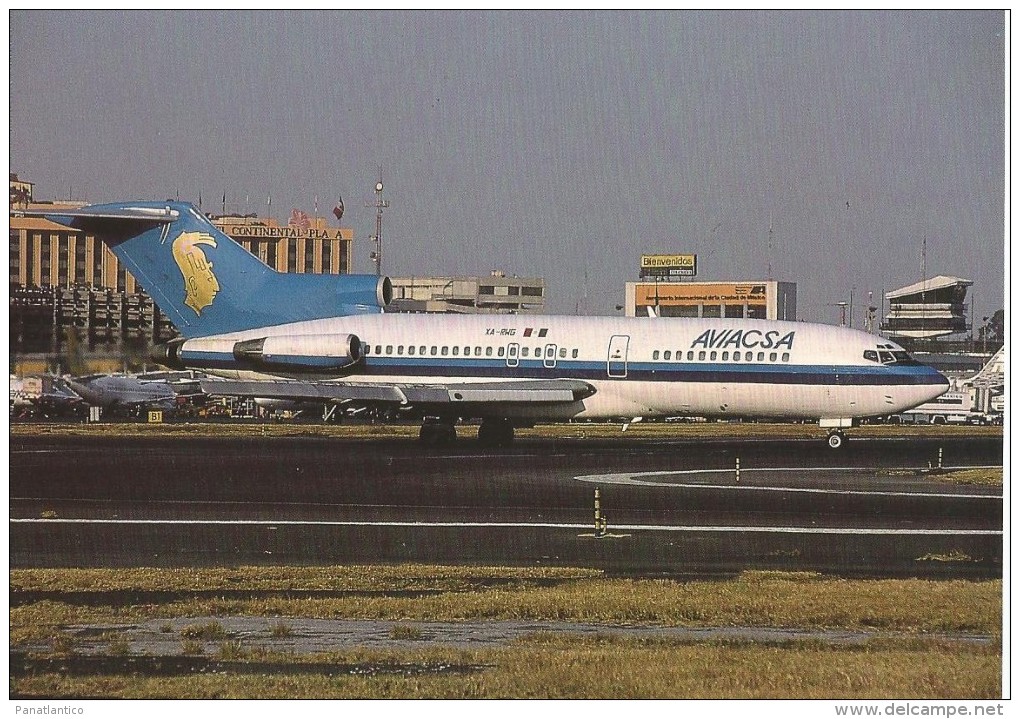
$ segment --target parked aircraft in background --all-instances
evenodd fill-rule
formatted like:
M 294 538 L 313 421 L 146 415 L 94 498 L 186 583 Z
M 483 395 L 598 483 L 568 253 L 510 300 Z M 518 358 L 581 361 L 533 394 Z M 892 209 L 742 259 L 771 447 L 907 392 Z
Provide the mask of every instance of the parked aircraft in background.
M 62 377 L 51 375 L 39 375 L 24 377 L 10 376 L 10 416 L 19 416 L 23 414 L 40 415 L 47 418 L 52 417 L 82 416 L 87 414 L 87 404 L 82 397 L 75 392 Z
M 105 411 L 117 411 L 138 412 L 150 409 L 172 410 L 178 408 L 181 403 L 201 395 L 200 376 L 192 371 L 178 372 L 158 372 L 127 375 L 100 374 L 68 379 L 67 384 L 90 405 L 102 407 Z
M 419 436 L 426 444 L 451 442 L 458 419 L 480 418 L 479 441 L 490 446 L 510 443 L 516 426 L 547 420 L 665 416 L 744 417 L 812 419 L 828 430 L 831 447 L 843 445 L 844 431 L 862 418 L 895 414 L 942 394 L 949 386 L 944 376 L 912 359 L 902 348 L 880 337 L 836 326 L 739 319 L 714 319 L 384 314 L 391 292 L 389 280 L 375 276 L 290 274 L 275 272 L 220 231 L 193 205 L 177 202 L 122 202 L 40 215 L 102 238 L 183 335 L 159 349 L 159 361 L 169 367 L 198 369 L 233 381 L 217 383 L 216 394 L 388 407 L 425 419 Z

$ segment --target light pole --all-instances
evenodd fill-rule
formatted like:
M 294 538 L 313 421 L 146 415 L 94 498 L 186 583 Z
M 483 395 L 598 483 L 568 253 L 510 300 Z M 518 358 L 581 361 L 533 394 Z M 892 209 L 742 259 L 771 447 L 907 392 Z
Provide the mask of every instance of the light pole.
M 847 319 L 847 311 L 848 303 L 844 301 L 836 303 L 837 306 L 840 307 L 840 326 L 845 328 Z

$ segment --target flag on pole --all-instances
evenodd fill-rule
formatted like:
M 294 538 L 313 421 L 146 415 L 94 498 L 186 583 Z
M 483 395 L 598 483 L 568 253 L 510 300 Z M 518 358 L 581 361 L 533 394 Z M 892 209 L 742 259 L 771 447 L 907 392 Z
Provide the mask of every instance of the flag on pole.
M 333 211 L 333 213 L 336 217 L 339 222 L 344 214 L 345 207 L 341 196 L 339 198 L 336 205 Z

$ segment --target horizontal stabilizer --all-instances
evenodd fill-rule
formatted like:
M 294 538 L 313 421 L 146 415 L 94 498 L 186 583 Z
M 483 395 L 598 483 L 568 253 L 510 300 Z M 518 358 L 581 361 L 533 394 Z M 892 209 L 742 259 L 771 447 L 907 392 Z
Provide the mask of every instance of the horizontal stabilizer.
M 15 216 L 56 218 L 76 218 L 98 220 L 117 220 L 136 221 L 146 223 L 171 223 L 177 220 L 180 215 L 179 211 L 168 207 L 152 207 L 140 206 L 134 207 L 126 205 L 111 209 L 102 206 L 86 207 L 74 209 L 30 210 L 12 212 Z

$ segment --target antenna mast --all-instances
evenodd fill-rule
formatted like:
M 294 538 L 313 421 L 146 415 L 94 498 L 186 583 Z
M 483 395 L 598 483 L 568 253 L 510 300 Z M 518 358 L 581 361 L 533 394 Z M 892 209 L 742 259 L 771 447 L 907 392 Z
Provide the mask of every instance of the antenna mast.
M 922 276 L 921 281 L 921 329 L 923 335 L 926 325 L 926 290 L 927 286 L 926 267 L 926 233 L 923 233 L 921 260 L 921 272 Z
M 379 175 L 379 180 L 376 184 L 374 189 L 376 196 L 374 203 L 366 203 L 366 207 L 374 207 L 377 209 L 376 220 L 376 231 L 375 235 L 371 236 L 370 240 L 376 243 L 376 249 L 370 253 L 370 259 L 374 262 L 377 276 L 381 276 L 381 267 L 383 251 L 382 248 L 382 223 L 383 209 L 389 207 L 389 202 L 382 199 L 383 184 L 382 179 L 382 169 L 380 166 Z

